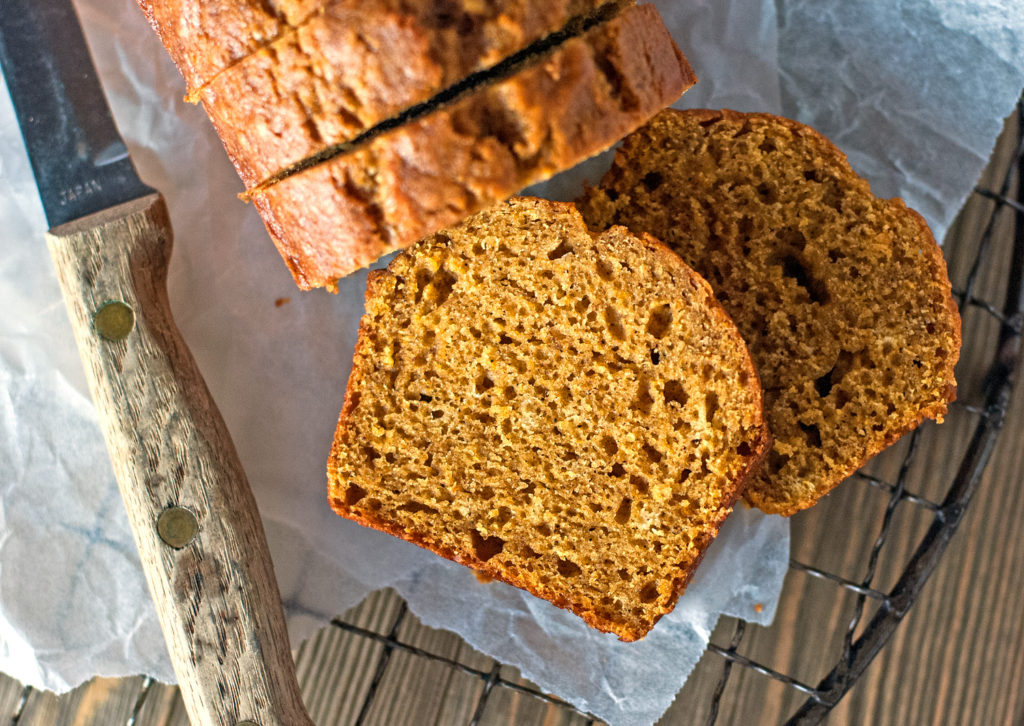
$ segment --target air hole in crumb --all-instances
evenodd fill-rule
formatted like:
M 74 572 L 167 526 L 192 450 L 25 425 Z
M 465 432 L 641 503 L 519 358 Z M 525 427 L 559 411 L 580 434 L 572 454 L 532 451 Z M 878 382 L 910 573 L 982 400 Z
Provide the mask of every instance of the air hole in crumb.
M 705 397 L 705 414 L 707 422 L 712 422 L 719 406 L 717 393 L 713 392 L 708 392 Z
M 559 558 L 557 566 L 558 574 L 564 577 L 578 577 L 582 572 L 581 568 L 575 563 L 571 561 Z
M 663 177 L 659 172 L 653 171 L 648 173 L 641 179 L 641 183 L 645 186 L 648 191 L 653 192 L 663 183 Z
M 645 478 L 635 475 L 631 475 L 629 480 L 631 485 L 641 494 L 647 494 L 649 491 L 649 485 Z
M 818 181 L 818 174 L 817 170 L 812 169 L 810 170 L 806 170 L 802 173 L 806 181 Z
M 395 455 L 391 452 L 387 452 L 389 453 L 386 453 L 384 458 L 387 463 L 392 464 L 395 462 Z
M 623 465 L 619 463 L 615 463 L 612 467 L 610 475 L 616 477 L 621 477 L 625 475 L 626 471 Z
M 431 410 L 431 418 L 435 420 L 442 418 L 444 416 L 444 412 L 441 410 Z
M 658 350 L 654 349 L 650 349 L 650 358 L 652 365 L 659 365 L 660 361 L 660 354 Z
M 851 399 L 849 394 L 844 388 L 836 389 L 836 409 L 842 409 Z
M 773 449 L 769 454 L 768 463 L 769 470 L 778 472 L 787 465 L 790 460 L 790 455 L 781 453 Z
M 663 455 L 660 451 L 649 443 L 645 443 L 643 447 L 643 451 L 647 459 L 652 463 L 656 464 L 661 462 Z
M 686 405 L 688 397 L 680 381 L 676 380 L 669 380 L 664 385 L 663 392 L 665 403 L 675 403 L 682 407 Z
M 741 442 L 737 447 L 736 451 L 738 455 L 745 457 L 749 457 L 752 453 L 752 449 L 748 442 Z
M 510 521 L 512 517 L 512 513 L 510 508 L 503 506 L 499 508 L 498 513 L 496 520 L 499 525 L 503 525 Z
M 538 533 L 544 537 L 549 537 L 553 534 L 550 526 L 545 523 L 536 526 L 535 528 Z
M 483 373 L 476 381 L 475 387 L 478 394 L 482 393 L 494 387 L 494 383 L 493 382 L 486 373 Z
M 418 513 L 428 513 L 432 515 L 437 515 L 438 511 L 430 506 L 417 502 L 409 502 L 399 506 L 397 510 L 408 512 L 413 514 Z
M 814 381 L 814 386 L 819 396 L 823 398 L 829 395 L 834 385 L 833 380 L 833 375 L 835 371 L 835 366 L 825 374 Z
M 646 415 L 650 413 L 653 403 L 653 398 L 651 395 L 649 387 L 649 379 L 645 376 L 641 375 L 638 381 L 638 385 L 636 398 L 631 406 L 634 410 L 638 410 Z
M 495 492 L 493 488 L 489 486 L 485 486 L 481 488 L 479 493 L 479 497 L 484 500 L 490 500 L 495 496 Z
M 670 305 L 666 304 L 662 304 L 653 309 L 649 318 L 646 329 L 648 333 L 657 339 L 663 338 L 670 328 L 672 321 L 672 313 Z
M 618 340 L 624 340 L 625 334 L 618 311 L 611 306 L 607 306 L 604 311 L 604 316 L 606 325 L 612 337 Z
M 615 518 L 616 524 L 623 525 L 629 522 L 631 515 L 631 499 L 624 497 L 616 511 Z
M 630 580 L 630 574 L 626 568 L 621 568 L 618 570 L 618 574 L 621 580 L 626 581 Z
M 805 424 L 801 422 L 797 423 L 805 435 L 809 445 L 816 447 L 821 447 L 822 443 L 819 427 L 815 424 Z
M 511 434 L 512 429 L 512 425 L 510 420 L 506 418 L 502 420 L 501 427 L 502 433 L 507 436 Z
M 514 342 L 514 339 L 503 333 L 499 337 L 499 341 L 498 339 L 499 344 L 509 344 Z
M 680 474 L 678 481 L 679 483 L 683 483 L 687 481 L 691 474 L 692 473 L 690 469 L 683 469 Z
M 619 450 L 617 443 L 613 437 L 609 436 L 604 436 L 601 440 L 601 447 L 608 456 L 611 457 L 615 455 Z
M 373 511 L 381 510 L 382 504 L 378 499 L 374 498 L 370 498 L 365 501 L 365 507 Z
M 430 403 L 433 401 L 433 397 L 429 395 L 420 393 L 419 396 L 419 401 L 425 403 Z
M 606 281 L 611 279 L 614 273 L 614 269 L 611 263 L 603 259 L 599 259 L 596 264 L 597 271 L 600 278 Z
M 449 298 L 458 278 L 452 273 L 446 269 L 440 269 L 431 281 L 427 291 L 436 307 L 441 306 Z
M 811 301 L 820 304 L 826 304 L 830 298 L 828 291 L 824 284 L 815 278 L 796 255 L 789 255 L 782 259 L 783 275 L 791 278 L 802 288 L 806 291 Z
M 495 536 L 484 537 L 475 529 L 471 529 L 470 536 L 472 545 L 475 556 L 482 561 L 487 561 L 502 551 L 505 543 L 502 538 Z
M 363 446 L 363 452 L 364 456 L 368 464 L 372 465 L 375 460 L 379 459 L 381 455 L 377 450 L 373 448 L 368 446 Z
M 364 489 L 354 484 L 349 484 L 345 493 L 345 505 L 352 506 L 362 499 L 368 493 Z
M 563 241 L 555 248 L 547 253 L 548 260 L 555 260 L 573 252 L 572 246 L 567 241 Z
M 657 600 L 659 595 L 658 589 L 656 581 L 651 581 L 645 585 L 640 591 L 639 596 L 642 603 L 651 603 Z

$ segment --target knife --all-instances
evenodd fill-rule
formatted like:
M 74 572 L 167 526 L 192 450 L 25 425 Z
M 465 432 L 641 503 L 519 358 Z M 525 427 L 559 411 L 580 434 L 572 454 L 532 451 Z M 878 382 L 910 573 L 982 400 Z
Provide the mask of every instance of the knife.
M 0 60 L 50 228 L 46 236 L 122 497 L 188 713 L 194 724 L 226 726 L 311 726 L 302 704 L 276 580 L 256 504 L 226 426 L 171 316 L 165 284 L 173 237 L 163 196 L 141 182 L 112 119 L 71 0 L 5 0 L 0 6 Z

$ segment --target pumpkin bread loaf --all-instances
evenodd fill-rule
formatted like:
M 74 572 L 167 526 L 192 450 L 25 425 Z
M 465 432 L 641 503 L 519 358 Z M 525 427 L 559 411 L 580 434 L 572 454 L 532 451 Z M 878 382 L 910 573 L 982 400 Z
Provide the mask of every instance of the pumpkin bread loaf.
M 589 189 L 579 205 L 586 220 L 597 231 L 617 224 L 660 238 L 708 281 L 746 339 L 764 385 L 768 420 L 775 446 L 746 493 L 749 500 L 764 511 L 789 515 L 810 506 L 869 459 L 927 418 L 941 419 L 956 392 L 953 371 L 960 349 L 960 321 L 940 249 L 923 219 L 900 200 L 874 197 L 867 182 L 852 171 L 844 155 L 818 132 L 796 122 L 768 115 L 705 110 L 681 112 L 670 109 L 627 138 L 598 188 Z
M 583 25 L 617 12 L 623 0 L 511 0 L 486 4 L 470 0 L 427 2 L 423 0 L 327 0 L 321 11 L 299 27 L 221 73 L 199 92 L 201 99 L 247 189 L 301 161 L 349 141 L 378 124 L 453 87 L 472 82 L 466 77 L 489 70 L 539 41 L 556 42 L 553 34 L 568 36 L 579 32 Z
M 197 100 L 197 92 L 220 72 L 250 55 L 301 24 L 317 11 L 324 0 L 138 0 L 139 5 L 185 80 L 189 100 Z
M 573 611 L 594 627 L 631 641 L 640 638 L 672 607 L 769 444 L 758 378 L 742 339 L 705 282 L 661 244 L 618 227 L 591 235 L 573 205 L 520 197 L 504 203 L 426 239 L 393 260 L 386 271 L 371 272 L 354 362 L 328 467 L 330 503 L 340 515 L 401 537 Z
M 681 95 L 696 79 L 652 5 L 631 7 L 619 15 L 537 57 L 512 77 L 479 88 L 436 111 L 373 138 L 358 148 L 254 191 L 251 196 L 300 288 L 333 287 L 338 279 L 388 253 L 458 221 L 607 148 Z

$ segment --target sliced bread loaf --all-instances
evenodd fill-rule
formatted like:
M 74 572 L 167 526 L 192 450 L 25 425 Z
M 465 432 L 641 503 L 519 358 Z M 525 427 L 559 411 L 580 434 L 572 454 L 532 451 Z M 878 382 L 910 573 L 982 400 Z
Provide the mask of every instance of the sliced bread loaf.
M 652 5 L 638 6 L 537 58 L 513 77 L 479 88 L 442 109 L 377 136 L 361 147 L 253 192 L 252 197 L 300 288 L 333 286 L 337 279 L 460 219 L 607 148 L 675 99 L 697 80 Z
M 659 243 L 617 227 L 592 236 L 572 205 L 522 198 L 504 203 L 424 240 L 393 260 L 386 271 L 371 272 L 356 352 L 328 468 L 330 504 L 340 515 L 410 541 L 574 611 L 592 626 L 630 641 L 641 637 L 672 607 L 769 444 L 758 378 L 742 339 L 704 281 Z
M 391 117 L 467 81 L 467 76 L 485 71 L 555 34 L 577 34 L 585 21 L 616 12 L 624 0 L 508 0 L 487 3 L 465 0 L 438 3 L 421 0 L 328 0 L 321 11 L 300 27 L 221 73 L 200 91 L 202 102 L 248 190 L 296 163 L 346 142 Z
M 941 419 L 955 393 L 953 369 L 960 350 L 960 323 L 942 255 L 924 220 L 899 199 L 878 199 L 866 181 L 852 171 L 844 155 L 818 132 L 796 122 L 768 115 L 703 110 L 686 112 L 666 111 L 626 139 L 600 186 L 589 190 L 579 205 L 589 225 L 598 230 L 619 224 L 658 237 L 708 280 L 747 341 L 765 387 L 768 422 L 775 440 L 772 452 L 746 493 L 749 500 L 765 511 L 788 515 L 810 506 L 866 461 L 926 418 Z
M 189 98 L 194 101 L 199 90 L 223 70 L 253 53 L 302 23 L 317 11 L 324 0 L 137 0 L 141 8 L 185 80 Z

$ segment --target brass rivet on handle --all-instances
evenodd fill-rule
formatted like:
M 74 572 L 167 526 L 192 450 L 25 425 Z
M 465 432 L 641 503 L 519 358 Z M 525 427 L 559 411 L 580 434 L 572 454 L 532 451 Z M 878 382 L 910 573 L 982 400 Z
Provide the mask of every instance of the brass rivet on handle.
M 196 515 L 187 508 L 179 506 L 171 506 L 160 513 L 157 523 L 157 532 L 164 543 L 175 549 L 180 549 L 186 546 L 195 538 L 199 527 Z
M 127 304 L 122 301 L 108 301 L 97 310 L 93 317 L 93 325 L 96 332 L 102 337 L 111 341 L 119 341 L 125 339 L 131 332 L 134 326 L 135 316 L 133 309 Z

